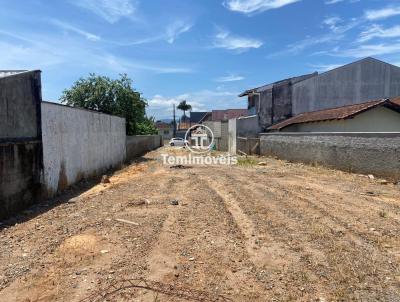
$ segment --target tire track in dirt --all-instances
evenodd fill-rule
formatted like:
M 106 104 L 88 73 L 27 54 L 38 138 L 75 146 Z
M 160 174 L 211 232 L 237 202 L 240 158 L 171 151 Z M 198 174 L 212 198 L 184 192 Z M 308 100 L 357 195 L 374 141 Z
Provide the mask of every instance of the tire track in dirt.
M 300 235 L 308 237 L 308 241 L 315 246 L 314 250 L 323 246 L 325 251 L 324 254 L 331 255 L 327 258 L 329 263 L 333 264 L 334 270 L 338 273 L 343 263 L 336 261 L 331 261 L 331 257 L 341 250 L 342 254 L 353 254 L 354 259 L 346 259 L 348 274 L 354 278 L 360 278 L 374 282 L 370 277 L 369 279 L 370 274 L 374 275 L 377 270 L 381 271 L 380 276 L 380 282 L 385 282 L 385 278 L 388 271 L 391 271 L 392 279 L 396 279 L 396 270 L 393 270 L 392 262 L 381 254 L 382 252 L 370 243 L 370 238 L 356 232 L 353 233 L 358 237 L 361 237 L 362 243 L 352 235 L 344 234 L 343 239 L 347 237 L 347 241 L 345 240 L 336 241 L 335 236 L 334 228 L 330 227 L 329 222 L 322 222 L 327 219 L 325 217 L 313 223 L 313 219 L 314 215 L 304 213 L 304 210 L 311 207 L 320 217 L 320 214 L 328 214 L 327 218 L 334 225 L 339 223 L 329 216 L 333 216 L 329 212 L 323 211 L 318 207 L 314 208 L 312 203 L 308 200 L 303 198 L 298 193 L 291 190 L 289 196 L 282 196 L 281 209 L 275 208 L 274 217 L 277 211 L 281 211 L 288 215 L 286 220 L 292 222 L 297 220 L 297 228 L 302 231 Z M 265 195 L 260 192 L 267 190 L 271 190 L 271 187 L 267 188 L 260 184 L 264 180 L 257 178 L 254 179 L 254 184 L 239 178 L 233 178 L 237 181 L 242 181 L 244 191 L 248 190 L 247 186 L 252 186 L 257 189 L 253 191 L 254 201 L 257 202 Z M 313 228 L 313 224 L 317 227 L 323 229 L 315 230 L 321 232 L 321 238 L 312 238 L 309 227 Z M 380 254 L 383 258 L 379 263 L 375 261 L 375 255 Z M 285 191 L 284 186 L 272 189 L 278 191 Z M 390 281 L 387 287 L 379 289 L 383 292 L 390 287 Z M 365 272 L 356 272 L 360 267 L 364 268 Z M 359 257 L 361 252 L 357 249 L 363 250 L 364 257 Z M 351 245 L 350 242 L 354 242 L 355 246 Z M 271 203 L 266 206 L 270 207 Z M 276 181 L 283 181 L 279 179 Z M 380 270 L 378 268 L 385 268 Z
M 330 218 L 331 222 L 346 230 L 354 235 L 353 240 L 358 241 L 357 237 L 367 242 L 371 241 L 371 232 L 369 229 L 373 226 L 382 226 L 382 222 L 386 225 L 380 229 L 391 230 L 390 238 L 397 235 L 400 231 L 396 220 L 382 219 L 377 212 L 369 217 L 368 224 L 364 223 L 364 228 L 360 228 L 361 221 L 365 220 L 365 213 L 361 212 L 360 204 L 355 204 L 352 208 L 344 203 L 337 204 L 339 199 L 338 195 L 332 196 L 334 200 L 329 201 L 324 197 L 328 196 L 322 191 L 317 193 L 312 190 L 305 190 L 313 185 L 308 183 L 303 187 L 293 180 L 285 178 L 268 178 L 270 185 L 268 189 L 284 192 L 287 196 L 281 200 L 285 201 L 289 198 L 294 201 L 300 202 L 308 208 L 315 210 L 317 214 L 325 219 Z M 256 185 L 261 183 L 266 180 L 255 173 L 251 177 L 257 182 L 253 183 L 246 182 L 247 185 Z M 284 203 L 295 212 L 297 207 L 294 207 L 292 203 Z M 346 221 L 341 217 L 348 217 L 354 219 L 351 221 Z M 380 237 L 376 236 L 377 237 L 372 239 L 380 244 Z M 297 211 L 298 215 L 303 215 L 306 213 Z M 332 233 L 339 230 L 331 228 Z M 321 192 L 321 195 L 316 194 Z M 330 188 L 325 189 L 329 191 Z M 349 227 L 350 224 L 353 228 Z
M 363 212 L 360 210 L 360 202 L 375 210 L 377 212 L 384 210 L 391 212 L 396 213 L 393 218 L 398 222 L 400 221 L 399 214 L 400 216 L 400 192 L 394 191 L 393 194 L 397 194 L 399 198 L 398 200 L 384 196 L 376 196 L 372 195 L 370 196 L 365 193 L 370 191 L 366 188 L 360 190 L 348 192 L 337 187 L 338 184 L 329 184 L 329 187 L 322 183 L 322 184 L 317 180 L 313 180 L 316 182 L 311 182 L 305 177 L 296 175 L 290 178 L 295 179 L 299 181 L 293 180 L 289 182 L 294 186 L 304 189 L 305 187 L 300 186 L 299 183 L 305 182 L 307 187 L 323 195 L 334 197 L 340 195 L 344 197 L 335 201 L 343 207 L 346 207 L 348 211 L 353 211 L 357 213 Z
M 325 198 L 327 195 L 322 192 L 320 196 L 312 190 L 308 190 L 304 193 L 298 193 L 304 188 L 294 181 L 285 179 L 276 179 L 276 184 L 278 184 L 277 190 L 285 190 L 286 186 L 291 188 L 289 195 L 290 195 L 292 199 L 311 210 L 311 209 L 322 216 L 323 220 L 329 219 L 327 226 L 331 223 L 340 227 L 341 228 L 331 228 L 332 233 L 345 230 L 352 235 L 352 240 L 358 243 L 361 240 L 368 244 L 371 240 L 380 245 L 381 241 L 382 241 L 380 235 L 374 235 L 370 230 L 371 226 L 377 227 L 381 229 L 391 230 L 392 234 L 387 237 L 391 238 L 400 232 L 397 221 L 395 220 L 384 219 L 378 215 L 378 212 L 374 212 L 375 215 L 368 216 L 368 221 L 365 221 L 366 218 L 365 213 L 361 214 L 360 205 L 354 205 L 352 210 L 349 207 L 341 204 L 336 204 L 339 198 L 335 198 L 330 201 Z M 291 203 L 287 203 L 285 204 L 296 212 L 296 207 L 293 207 Z M 306 215 L 306 213 L 297 211 L 298 215 Z M 353 219 L 350 221 L 346 221 L 345 217 Z M 324 195 L 324 199 L 320 197 Z M 383 228 L 382 224 L 386 224 Z
M 258 270 L 265 269 L 270 274 L 269 281 L 275 293 L 279 293 L 278 299 L 295 299 L 299 301 L 308 301 L 324 295 L 327 291 L 323 283 L 317 281 L 322 277 L 314 270 L 310 269 L 310 257 L 318 255 L 317 263 L 322 263 L 324 259 L 324 255 L 307 243 L 301 242 L 301 247 L 292 236 L 296 231 L 296 228 L 288 228 L 287 217 L 280 215 L 279 210 L 270 211 L 270 215 L 261 216 L 255 220 L 251 212 L 242 210 L 245 209 L 253 203 L 258 203 L 266 198 L 257 199 L 260 197 L 251 195 L 247 190 L 238 192 L 232 184 L 239 183 L 240 179 L 235 180 L 232 176 L 234 172 L 230 171 L 229 175 L 224 171 L 214 171 L 212 177 L 202 175 L 202 179 L 206 179 L 209 184 L 218 194 L 235 220 L 241 230 L 245 234 L 247 249 L 251 261 L 258 266 Z M 263 242 L 260 248 L 253 250 L 251 248 L 254 244 L 254 240 L 259 234 L 263 235 Z M 260 228 L 260 223 L 265 223 L 265 227 Z M 306 262 L 303 267 L 298 264 L 303 262 Z M 271 200 L 267 200 L 272 202 L 275 197 L 271 196 Z M 289 292 L 288 290 L 288 284 L 291 284 Z M 320 283 L 317 288 L 313 285 Z M 256 236 L 252 238 L 253 232 Z M 247 200 L 242 200 L 244 196 Z M 250 205 L 244 206 L 246 203 Z M 268 258 L 272 258 L 272 262 Z
M 259 246 L 257 238 L 267 237 L 265 234 L 260 234 L 255 228 L 252 221 L 248 217 L 242 210 L 232 194 L 230 192 L 225 185 L 220 185 L 217 181 L 213 181 L 208 178 L 203 176 L 200 179 L 210 187 L 220 197 L 242 233 L 246 241 L 246 249 L 252 263 L 261 268 L 264 267 L 270 267 L 274 268 L 279 267 L 284 257 L 277 257 L 277 255 L 284 255 L 288 253 L 281 247 L 272 242 L 271 238 L 263 238 L 269 243 L 268 246 Z
M 213 295 L 236 296 L 241 301 L 257 297 L 265 289 L 240 266 L 246 266 L 242 251 L 244 244 L 237 241 L 237 231 L 231 228 L 225 213 L 219 209 L 219 204 L 214 202 L 219 198 L 207 185 L 199 185 L 202 181 L 190 171 L 170 172 L 182 179 L 176 188 L 191 188 L 183 191 L 178 198 L 179 205 L 168 209 L 168 215 L 147 259 L 149 268 L 147 278 L 153 281 L 159 281 L 170 285 L 206 291 Z M 143 301 L 152 301 L 153 295 L 142 295 Z M 224 246 L 224 254 L 216 252 L 219 246 Z M 193 196 L 188 193 L 196 192 Z M 207 197 L 206 201 L 202 196 Z

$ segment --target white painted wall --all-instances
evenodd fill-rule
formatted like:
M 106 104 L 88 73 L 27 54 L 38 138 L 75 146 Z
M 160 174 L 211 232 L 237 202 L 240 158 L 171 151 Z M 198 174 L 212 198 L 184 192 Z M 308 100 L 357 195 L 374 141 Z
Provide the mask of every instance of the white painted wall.
M 285 128 L 280 132 L 400 132 L 400 113 L 384 107 L 378 107 L 360 114 L 351 119 L 327 121 L 316 122 L 293 125 Z
M 49 196 L 53 195 L 58 191 L 65 189 L 68 186 L 75 183 L 83 178 L 101 174 L 107 169 L 117 167 L 122 164 L 126 156 L 126 140 L 125 119 L 91 111 L 68 107 L 59 104 L 43 102 L 41 107 L 42 111 L 43 160 L 44 166 L 44 180 Z

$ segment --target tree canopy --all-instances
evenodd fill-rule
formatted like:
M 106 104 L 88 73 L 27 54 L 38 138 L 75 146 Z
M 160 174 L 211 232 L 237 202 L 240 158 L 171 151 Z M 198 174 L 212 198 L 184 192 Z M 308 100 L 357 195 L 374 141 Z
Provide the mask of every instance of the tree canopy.
M 64 90 L 60 100 L 63 103 L 71 106 L 89 109 L 126 118 L 126 131 L 127 135 L 153 134 L 157 133 L 153 119 L 146 117 L 145 109 L 147 105 L 147 101 L 132 87 L 132 80 L 125 74 L 121 75 L 119 79 L 112 79 L 108 77 L 91 74 L 86 78 L 81 78 L 73 84 L 72 88 Z
M 184 101 L 181 101 L 177 107 L 177 109 L 182 110 L 184 114 L 183 116 L 185 119 L 186 115 L 186 111 L 193 109 L 191 108 L 193 107 L 189 104 L 188 104 L 186 100 L 182 100 Z

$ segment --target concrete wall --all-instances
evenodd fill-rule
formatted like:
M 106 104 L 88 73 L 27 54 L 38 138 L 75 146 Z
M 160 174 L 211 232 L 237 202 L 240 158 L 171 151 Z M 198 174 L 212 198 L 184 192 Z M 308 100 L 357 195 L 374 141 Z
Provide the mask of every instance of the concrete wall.
M 258 135 L 261 131 L 259 124 L 258 117 L 257 115 L 253 115 L 255 116 L 243 117 L 237 119 L 237 136 L 242 137 L 258 137 Z
M 351 119 L 306 123 L 294 125 L 285 128 L 280 132 L 400 132 L 400 113 L 384 107 L 378 107 L 357 115 Z
M 171 140 L 169 139 L 173 138 L 173 128 L 165 128 L 163 129 L 158 129 L 158 135 L 162 136 L 164 140 Z
M 291 161 L 318 164 L 337 169 L 347 171 L 366 174 L 371 174 L 398 181 L 400 180 L 400 133 L 392 134 L 328 133 L 288 133 L 286 134 L 280 133 L 274 134 L 262 134 L 260 138 L 260 151 L 261 155 L 274 156 Z
M 140 156 L 150 151 L 157 149 L 163 145 L 163 137 L 159 135 L 142 135 L 138 136 L 127 136 L 126 141 L 126 151 L 127 161 Z
M 206 121 L 202 123 L 202 124 L 210 128 L 214 135 L 214 138 L 220 138 L 221 136 L 221 121 Z
M 44 181 L 49 197 L 84 178 L 100 174 L 109 169 L 119 167 L 125 159 L 126 153 L 126 140 L 125 119 L 95 112 L 64 106 L 59 104 L 42 102 L 42 125 L 43 147 Z
M 41 115 L 40 113 L 41 91 L 40 71 L 33 71 L 20 73 L 8 72 L 2 72 L 0 76 L 0 219 L 5 218 L 34 203 L 40 191 L 41 186 L 40 182 L 42 170 L 42 150 L 40 120 Z
M 0 219 L 5 218 L 33 204 L 39 195 L 41 187 L 40 182 L 42 167 L 42 146 L 40 141 L 29 141 L 31 142 L 7 143 L 0 143 Z
M 295 84 L 293 86 L 293 116 L 301 113 L 365 102 L 370 100 L 400 96 L 400 68 L 371 58 L 368 58 L 363 60 L 341 67 Z
M 40 113 L 41 91 L 41 75 L 40 71 L 31 71 L 0 77 L 0 141 L 18 140 L 25 139 L 36 139 L 40 138 Z
M 237 150 L 237 119 L 230 119 L 228 122 L 228 150 L 229 154 L 236 154 Z

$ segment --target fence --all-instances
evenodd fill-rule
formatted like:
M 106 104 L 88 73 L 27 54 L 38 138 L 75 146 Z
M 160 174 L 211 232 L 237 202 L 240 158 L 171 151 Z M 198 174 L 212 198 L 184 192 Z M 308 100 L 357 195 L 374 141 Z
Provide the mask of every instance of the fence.
M 126 141 L 126 159 L 129 160 L 142 155 L 148 152 L 158 148 L 163 145 L 163 137 L 160 135 L 140 135 L 138 136 L 127 136 Z
M 240 155 L 259 155 L 260 153 L 260 140 L 259 138 L 241 137 L 237 137 L 237 153 Z
M 20 72 L 15 74 L 9 73 L 0 75 L 0 220 L 34 203 L 40 191 L 40 180 L 42 168 L 42 149 L 40 121 L 40 103 L 41 99 L 40 92 L 40 71 L 33 71 L 29 72 Z
M 261 155 L 270 155 L 291 161 L 318 164 L 337 169 L 346 171 L 380 176 L 397 181 L 400 181 L 400 133 L 269 133 L 261 135 L 260 142 Z
M 92 111 L 65 106 L 54 103 L 42 102 L 42 132 L 43 148 L 44 182 L 45 187 L 48 197 L 85 178 L 100 174 L 109 169 L 116 168 L 122 164 L 126 156 L 126 150 L 125 119 Z

